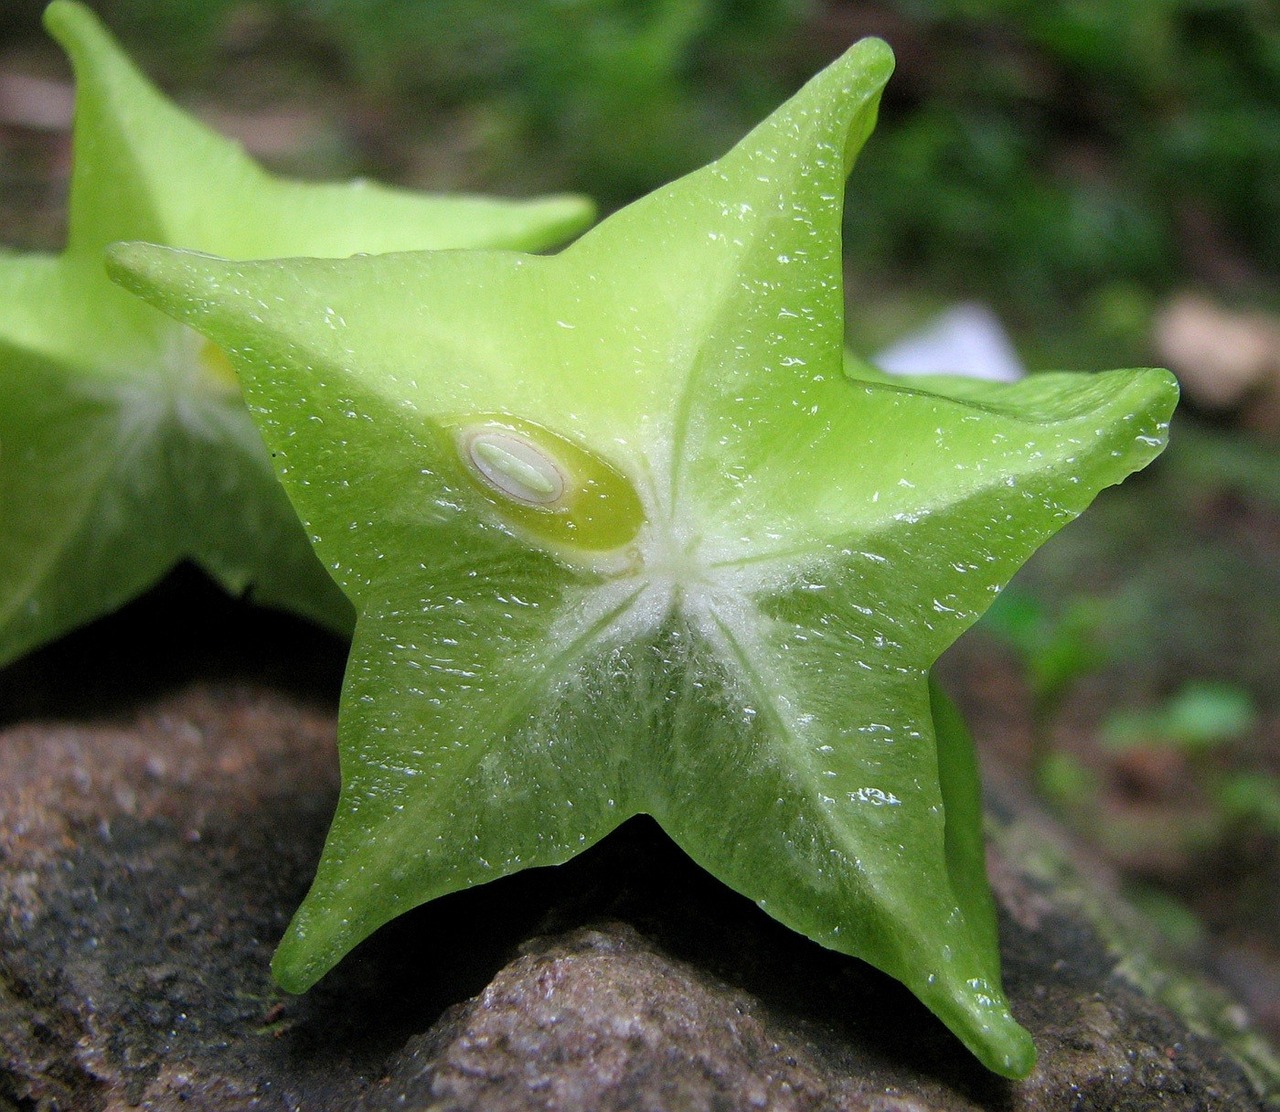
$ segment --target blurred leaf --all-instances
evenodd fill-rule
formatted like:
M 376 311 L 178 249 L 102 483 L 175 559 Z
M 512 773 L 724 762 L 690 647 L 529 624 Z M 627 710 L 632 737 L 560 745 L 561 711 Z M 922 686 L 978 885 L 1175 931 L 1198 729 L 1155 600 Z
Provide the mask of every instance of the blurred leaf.
M 1203 752 L 1219 747 L 1248 733 L 1256 724 L 1257 715 L 1251 695 L 1239 685 L 1208 681 L 1195 681 L 1187 684 L 1173 697 L 1161 706 L 1150 710 L 1116 712 L 1104 723 L 1102 735 L 1107 746 L 1117 751 L 1139 745 L 1168 745 L 1190 752 Z
M 1216 802 L 1228 819 L 1257 825 L 1274 837 L 1280 837 L 1280 778 L 1267 773 L 1242 771 L 1225 776 L 1217 784 L 1214 791 Z
M 1060 616 L 1054 615 L 1045 603 L 1035 596 L 1016 587 L 1005 590 L 983 619 L 985 628 L 1006 642 L 1018 653 L 1027 674 L 1033 697 L 1042 711 L 1048 710 L 1071 684 L 1104 664 L 1107 658 L 1098 633 L 1106 611 L 1100 601 L 1083 597 L 1070 600 Z
M 1066 810 L 1075 810 L 1096 797 L 1100 789 L 1100 783 L 1096 774 L 1078 758 L 1068 752 L 1053 751 L 1045 755 L 1036 770 L 1037 786 L 1044 796 Z

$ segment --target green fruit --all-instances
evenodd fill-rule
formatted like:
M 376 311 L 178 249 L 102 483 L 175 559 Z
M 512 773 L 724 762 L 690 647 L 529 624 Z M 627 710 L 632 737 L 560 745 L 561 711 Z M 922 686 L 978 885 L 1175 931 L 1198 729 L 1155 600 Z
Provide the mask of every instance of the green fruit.
M 566 861 L 634 814 L 649 813 L 702 867 L 822 945 L 865 959 L 907 984 L 993 1071 L 1025 1076 L 1035 1049 L 1006 1006 L 982 856 L 976 765 L 964 728 L 928 683 L 929 668 L 1043 540 L 1162 448 L 1177 389 L 1165 371 L 1038 375 L 1012 386 L 954 380 L 899 382 L 844 362 L 840 232 L 844 178 L 871 125 L 893 58 L 884 43 L 867 39 L 821 73 L 723 158 L 618 212 L 554 258 L 471 251 L 236 263 L 136 244 L 114 249 L 111 270 L 124 285 L 206 333 L 229 353 L 317 549 L 360 612 L 340 714 L 343 792 L 316 879 L 272 966 L 285 988 L 304 990 L 377 926 L 421 902 L 525 868 Z M 557 534 L 546 515 L 577 479 L 577 453 L 597 467 L 611 515 Z M 498 431 L 476 448 L 476 426 Z M 602 558 L 616 539 L 626 558 Z
M 182 559 L 193 560 L 228 588 L 348 631 L 354 618 L 350 605 L 319 564 L 278 482 L 224 352 L 113 286 L 104 273 L 102 249 L 114 240 L 143 238 L 243 258 L 296 254 L 327 256 L 415 247 L 543 247 L 577 232 L 591 220 L 591 205 L 571 196 L 522 203 L 419 195 L 362 182 L 339 185 L 288 182 L 264 173 L 235 146 L 179 111 L 133 69 L 87 7 L 59 0 L 48 7 L 45 23 L 71 56 L 77 83 L 69 242 L 63 254 L 0 256 L 0 665 L 124 603 L 153 584 Z

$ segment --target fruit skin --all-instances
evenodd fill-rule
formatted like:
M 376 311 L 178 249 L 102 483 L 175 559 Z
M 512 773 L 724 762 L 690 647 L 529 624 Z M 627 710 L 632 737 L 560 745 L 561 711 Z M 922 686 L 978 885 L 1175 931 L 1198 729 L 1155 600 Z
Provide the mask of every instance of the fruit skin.
M 521 869 L 566 861 L 636 813 L 649 813 L 704 868 L 813 941 L 869 961 L 905 983 L 993 1071 L 1019 1077 L 1031 1070 L 1035 1049 L 1006 1006 L 983 858 L 976 764 L 962 725 L 929 683 L 929 668 L 1042 541 L 1162 448 L 1177 389 L 1166 371 L 1038 375 L 1012 385 L 935 378 L 905 383 L 844 362 L 840 227 L 844 178 L 871 125 L 893 61 L 885 44 L 867 39 L 825 70 L 721 159 L 617 212 L 561 253 L 544 259 L 499 252 L 423 252 L 330 262 L 301 259 L 236 263 L 132 243 L 112 248 L 110 269 L 120 283 L 212 337 L 234 361 L 289 492 L 359 616 L 339 719 L 343 790 L 315 882 L 277 951 L 272 970 L 286 989 L 303 991 L 380 924 L 429 899 Z M 502 415 L 531 436 L 530 466 L 560 469 L 556 437 L 622 476 L 614 495 L 641 508 L 636 535 L 611 553 L 545 535 L 529 523 L 531 487 L 480 484 L 456 433 L 464 414 Z
M 570 196 L 523 202 L 414 194 L 361 181 L 344 184 L 300 184 L 266 174 L 239 149 L 173 106 L 130 64 L 90 10 L 70 0 L 54 0 L 44 22 L 71 57 L 77 81 L 68 245 L 64 253 L 0 255 L 0 665 L 118 606 L 146 590 L 182 559 L 193 560 L 232 592 L 292 610 L 348 634 L 354 619 L 350 605 L 318 563 L 277 480 L 226 357 L 200 337 L 115 287 L 103 270 L 103 248 L 115 240 L 143 238 L 241 258 L 299 254 L 339 257 L 362 251 L 489 246 L 534 249 L 561 242 L 587 225 L 594 215 L 589 201 Z

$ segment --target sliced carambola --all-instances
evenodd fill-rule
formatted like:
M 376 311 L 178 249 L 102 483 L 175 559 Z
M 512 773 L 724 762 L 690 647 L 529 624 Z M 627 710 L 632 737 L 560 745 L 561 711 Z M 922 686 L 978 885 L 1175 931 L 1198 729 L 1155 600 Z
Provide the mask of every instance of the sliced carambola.
M 289 491 L 359 616 L 341 707 L 342 796 L 315 882 L 279 949 L 273 967 L 284 987 L 304 990 L 377 926 L 423 901 L 527 867 L 565 861 L 636 813 L 649 813 L 702 866 L 796 930 L 898 977 L 994 1071 L 1018 1077 L 1030 1071 L 1035 1051 L 1005 1002 L 982 852 L 976 775 L 970 741 L 928 683 L 929 668 L 1045 538 L 1161 449 L 1177 389 L 1164 371 L 1038 375 L 1011 386 L 950 380 L 903 382 L 844 371 L 840 225 L 845 174 L 871 128 L 892 57 L 882 42 L 858 43 L 721 159 L 621 210 L 553 258 L 468 251 L 332 261 L 229 262 L 137 244 L 113 251 L 118 279 L 230 351 Z
M 350 605 L 317 562 L 242 400 L 233 368 L 222 350 L 112 285 L 103 269 L 103 247 L 116 240 L 140 238 L 243 258 L 285 255 L 335 256 L 409 248 L 501 247 L 535 249 L 562 241 L 591 221 L 590 203 L 572 196 L 522 202 L 422 195 L 361 182 L 337 185 L 296 183 L 267 175 L 238 148 L 174 107 L 133 68 L 87 8 L 65 0 L 50 5 L 45 23 L 71 56 L 77 81 L 68 245 L 62 254 L 0 256 L 0 664 L 135 597 L 182 559 L 192 559 L 227 587 L 348 631 L 353 618 Z

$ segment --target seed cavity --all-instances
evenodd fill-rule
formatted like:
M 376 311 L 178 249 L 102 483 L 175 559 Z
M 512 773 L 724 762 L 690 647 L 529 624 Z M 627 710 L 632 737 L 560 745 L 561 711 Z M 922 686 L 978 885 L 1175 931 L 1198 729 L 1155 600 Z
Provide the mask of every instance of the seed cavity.
M 524 438 L 505 430 L 483 430 L 471 433 L 465 444 L 467 457 L 483 479 L 499 493 L 522 504 L 533 506 L 548 506 L 558 501 L 564 494 L 566 479 L 560 466 L 555 460 Z
M 598 554 L 608 554 L 608 562 L 629 549 L 645 521 L 645 511 L 633 483 L 615 464 L 577 439 L 570 439 L 538 423 L 511 414 L 491 413 L 444 417 L 440 423 L 453 434 L 455 449 L 467 479 L 504 523 L 526 540 L 543 545 L 567 560 L 588 559 L 594 567 L 603 567 Z

